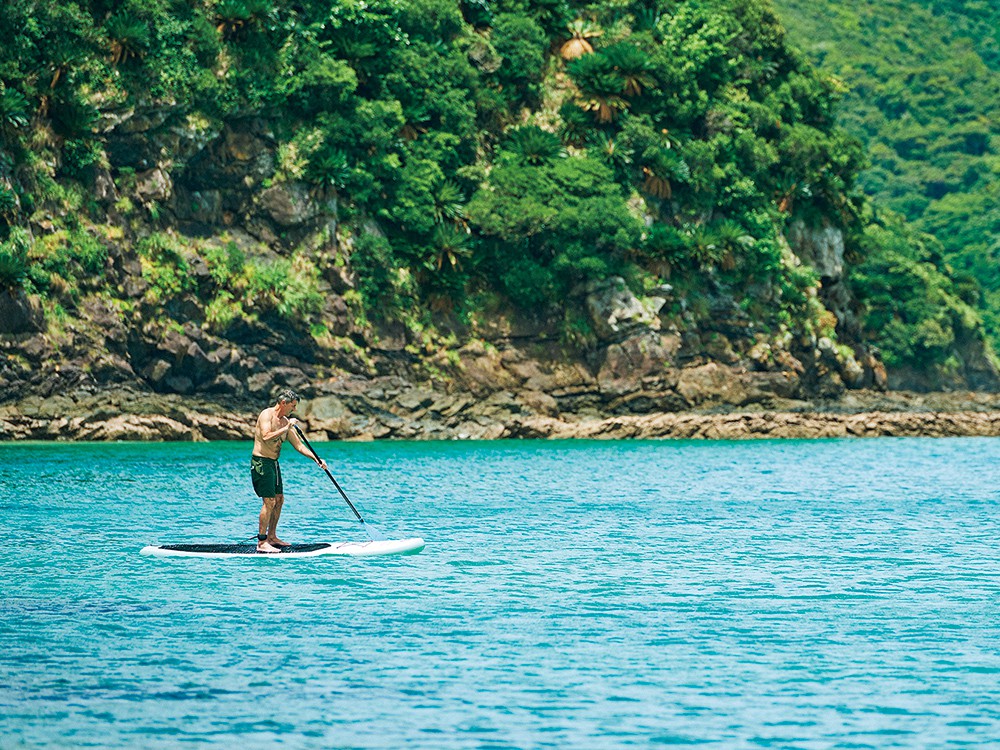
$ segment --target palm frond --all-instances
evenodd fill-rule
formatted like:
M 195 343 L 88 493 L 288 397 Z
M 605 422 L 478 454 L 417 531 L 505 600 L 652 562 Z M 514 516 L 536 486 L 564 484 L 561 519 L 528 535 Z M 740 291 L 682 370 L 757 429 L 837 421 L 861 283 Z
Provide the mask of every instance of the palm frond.
M 594 49 L 588 40 L 603 35 L 603 30 L 594 22 L 578 18 L 567 26 L 571 38 L 560 47 L 560 55 L 566 60 L 574 60 L 593 53 Z
M 640 96 L 644 90 L 655 87 L 656 80 L 652 73 L 652 65 L 648 54 L 633 44 L 626 42 L 620 42 L 602 50 L 602 54 L 622 80 L 622 86 L 621 93 L 631 96 Z
M 534 125 L 526 125 L 510 130 L 507 135 L 506 150 L 513 154 L 518 161 L 536 166 L 566 155 L 565 150 L 558 136 Z
M 435 223 L 442 224 L 448 221 L 456 223 L 464 223 L 465 215 L 464 195 L 458 185 L 450 180 L 445 180 L 437 188 L 433 195 Z
M 107 35 L 112 55 L 112 64 L 116 66 L 128 59 L 141 56 L 150 43 L 150 31 L 146 22 L 142 19 L 125 11 L 121 11 L 111 16 L 104 25 L 104 30 Z

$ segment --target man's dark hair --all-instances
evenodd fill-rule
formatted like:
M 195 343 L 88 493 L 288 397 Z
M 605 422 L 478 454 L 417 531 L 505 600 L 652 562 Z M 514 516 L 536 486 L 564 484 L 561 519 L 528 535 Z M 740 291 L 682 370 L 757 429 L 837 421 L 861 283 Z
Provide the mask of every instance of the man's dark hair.
M 299 397 L 295 391 L 291 389 L 283 389 L 278 395 L 277 399 L 279 403 L 288 403 L 299 400 Z

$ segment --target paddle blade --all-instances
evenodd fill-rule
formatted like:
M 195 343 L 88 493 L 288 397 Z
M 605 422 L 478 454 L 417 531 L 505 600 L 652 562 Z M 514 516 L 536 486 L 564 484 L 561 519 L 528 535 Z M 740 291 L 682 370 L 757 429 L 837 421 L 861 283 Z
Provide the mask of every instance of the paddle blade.
M 368 523 L 361 521 L 361 523 L 366 533 L 372 541 L 385 541 L 386 537 Z

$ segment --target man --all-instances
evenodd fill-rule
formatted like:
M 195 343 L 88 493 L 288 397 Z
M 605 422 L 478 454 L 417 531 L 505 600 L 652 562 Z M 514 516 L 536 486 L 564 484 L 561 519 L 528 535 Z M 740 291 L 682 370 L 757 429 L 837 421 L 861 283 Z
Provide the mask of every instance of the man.
M 297 408 L 298 397 L 293 390 L 286 389 L 279 394 L 275 406 L 262 410 L 256 422 L 253 453 L 251 460 L 251 477 L 256 494 L 262 498 L 263 504 L 260 514 L 257 552 L 276 553 L 283 547 L 291 546 L 277 537 L 276 529 L 280 516 L 284 498 L 281 474 L 278 462 L 283 442 L 287 437 L 297 451 L 317 462 L 322 468 L 327 469 L 326 463 L 307 450 L 292 427 L 297 424 L 297 420 L 288 416 Z

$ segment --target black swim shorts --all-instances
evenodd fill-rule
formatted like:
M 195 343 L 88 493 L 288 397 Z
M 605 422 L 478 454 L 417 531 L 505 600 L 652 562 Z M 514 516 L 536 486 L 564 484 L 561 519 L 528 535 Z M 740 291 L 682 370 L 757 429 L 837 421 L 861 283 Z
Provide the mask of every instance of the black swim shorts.
M 283 487 L 280 468 L 277 460 L 254 455 L 251 459 L 251 477 L 255 493 L 262 498 L 274 497 L 283 493 Z

